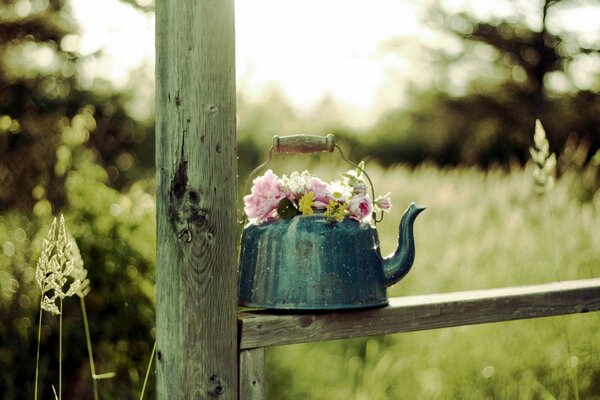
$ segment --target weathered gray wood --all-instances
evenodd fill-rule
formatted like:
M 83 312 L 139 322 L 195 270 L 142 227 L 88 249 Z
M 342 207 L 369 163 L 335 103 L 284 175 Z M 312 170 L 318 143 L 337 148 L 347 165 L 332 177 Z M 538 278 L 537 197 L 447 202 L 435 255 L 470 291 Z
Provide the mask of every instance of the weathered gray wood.
M 271 314 L 264 312 L 249 312 L 240 314 L 240 348 L 244 349 L 318 341 L 433 329 L 448 327 L 560 315 L 600 310 L 600 278 L 529 286 L 395 298 L 390 299 L 390 305 L 382 308 L 358 311 L 337 312 L 317 314 Z
M 156 4 L 156 123 L 157 213 L 157 391 L 158 399 L 238 399 L 238 370 L 236 304 L 236 174 L 234 10 L 233 0 L 158 0 Z
M 255 348 L 257 349 L 241 350 L 240 353 L 240 365 L 239 369 L 240 379 L 240 389 L 239 400 L 261 400 L 265 398 L 265 348 Z

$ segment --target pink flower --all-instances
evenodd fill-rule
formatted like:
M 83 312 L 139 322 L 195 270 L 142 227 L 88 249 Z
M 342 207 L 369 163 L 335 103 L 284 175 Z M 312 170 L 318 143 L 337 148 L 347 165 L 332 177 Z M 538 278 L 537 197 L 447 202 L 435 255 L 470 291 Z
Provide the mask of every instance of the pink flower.
M 314 177 L 309 180 L 309 185 L 308 192 L 314 192 L 314 200 L 313 207 L 318 209 L 325 208 L 331 199 L 328 192 L 326 183 L 322 182 L 319 178 Z
M 279 203 L 283 198 L 287 197 L 287 193 L 283 190 L 277 176 L 269 169 L 263 176 L 256 178 L 253 182 L 252 193 L 243 198 L 245 205 L 244 209 L 251 222 L 258 223 L 262 222 L 274 216 Z
M 369 220 L 373 211 L 373 205 L 368 195 L 359 194 L 354 196 L 349 199 L 346 205 L 347 209 L 348 209 L 350 218 L 354 219 L 360 222 L 365 222 Z
M 384 211 L 388 211 L 392 208 L 391 200 L 389 197 L 389 193 L 384 196 L 379 196 L 375 201 L 376 206 L 380 208 L 380 209 Z

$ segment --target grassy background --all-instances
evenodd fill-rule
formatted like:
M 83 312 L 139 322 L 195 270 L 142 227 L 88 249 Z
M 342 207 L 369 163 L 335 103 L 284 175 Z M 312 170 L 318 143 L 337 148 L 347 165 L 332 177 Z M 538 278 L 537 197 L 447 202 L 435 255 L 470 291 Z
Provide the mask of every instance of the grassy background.
M 359 339 L 277 347 L 268 350 L 267 364 L 268 398 L 273 399 L 585 399 L 600 398 L 600 314 L 587 314 L 453 328 Z M 536 196 L 530 170 L 484 172 L 474 169 L 443 170 L 424 166 L 415 170 L 399 167 L 385 170 L 374 167 L 368 169 L 378 193 L 391 192 L 395 208 L 378 227 L 384 255 L 394 251 L 397 225 L 406 206 L 412 201 L 429 206 L 428 210 L 419 217 L 416 224 L 417 257 L 412 271 L 399 283 L 388 290 L 388 297 L 531 284 L 600 276 L 600 216 L 597 203 L 581 203 L 573 197 L 577 183 L 577 176 L 564 176 L 549 194 Z M 342 170 L 342 165 L 312 170 L 317 175 L 326 175 L 332 170 Z

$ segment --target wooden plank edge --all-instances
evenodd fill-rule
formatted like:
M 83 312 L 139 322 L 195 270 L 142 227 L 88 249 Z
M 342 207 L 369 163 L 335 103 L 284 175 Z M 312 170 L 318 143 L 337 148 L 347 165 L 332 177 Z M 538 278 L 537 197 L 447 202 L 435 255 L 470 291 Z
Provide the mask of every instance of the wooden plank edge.
M 245 349 L 319 341 L 350 338 L 478 324 L 581 313 L 600 310 L 600 279 L 590 279 L 526 286 L 394 298 L 390 299 L 390 305 L 380 308 L 365 310 L 340 312 L 275 314 L 262 311 L 240 313 L 238 319 L 240 330 L 240 349 Z

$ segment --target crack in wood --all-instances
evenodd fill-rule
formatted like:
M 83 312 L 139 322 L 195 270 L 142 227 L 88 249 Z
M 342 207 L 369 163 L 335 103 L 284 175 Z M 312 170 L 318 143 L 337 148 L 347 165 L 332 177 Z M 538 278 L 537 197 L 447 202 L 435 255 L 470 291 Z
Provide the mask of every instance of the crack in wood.
M 173 180 L 171 188 L 172 192 L 179 201 L 184 195 L 186 191 L 188 178 L 187 175 L 187 161 L 182 160 L 179 164 Z

